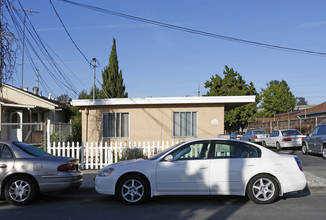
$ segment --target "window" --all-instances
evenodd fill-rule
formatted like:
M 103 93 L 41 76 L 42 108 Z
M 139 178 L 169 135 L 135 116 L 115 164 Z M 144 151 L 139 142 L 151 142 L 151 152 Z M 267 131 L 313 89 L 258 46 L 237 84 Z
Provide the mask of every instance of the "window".
M 9 148 L 5 145 L 0 145 L 0 158 L 4 159 L 7 158 L 13 158 L 13 156 Z
M 210 142 L 195 142 L 197 143 L 192 143 L 176 150 L 172 153 L 173 158 L 174 162 L 176 160 L 187 160 L 202 159 L 206 159 L 210 156 L 209 155 Z
M 319 128 L 319 126 L 318 126 L 312 131 L 311 136 L 316 136 L 318 132 Z
M 319 128 L 318 135 L 325 135 L 326 133 L 326 125 L 321 125 Z
M 196 137 L 197 135 L 197 112 L 173 112 L 173 137 Z
M 102 134 L 103 138 L 122 138 L 129 137 L 129 113 L 103 113 L 102 116 Z
M 260 157 L 261 155 L 261 151 L 257 148 L 253 146 L 246 144 L 234 142 L 216 142 L 215 145 L 214 158 L 251 158 Z

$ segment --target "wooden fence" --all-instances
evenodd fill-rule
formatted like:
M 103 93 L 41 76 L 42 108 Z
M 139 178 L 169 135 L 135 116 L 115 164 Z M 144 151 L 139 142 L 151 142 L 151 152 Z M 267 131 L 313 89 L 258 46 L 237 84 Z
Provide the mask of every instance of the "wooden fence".
M 126 159 L 131 159 L 129 158 L 123 158 L 125 152 L 129 149 L 136 149 L 141 152 L 145 157 L 149 158 L 157 153 L 177 144 L 178 144 L 178 141 L 166 142 L 155 141 L 139 142 L 121 142 L 118 141 L 114 142 L 104 142 L 88 143 L 82 144 L 72 142 L 62 143 L 61 142 L 50 144 L 49 142 L 47 145 L 47 152 L 51 154 L 56 156 L 60 156 L 71 157 L 79 159 L 80 163 L 81 169 L 99 169 L 110 164 Z
M 248 129 L 262 129 L 269 133 L 270 133 L 275 130 L 282 129 L 296 129 L 300 131 L 305 135 L 312 132 L 312 131 L 317 125 L 321 124 L 326 123 L 326 117 L 317 117 L 315 118 L 310 118 L 298 119 L 274 121 L 264 122 L 259 122 L 253 123 L 248 125 Z

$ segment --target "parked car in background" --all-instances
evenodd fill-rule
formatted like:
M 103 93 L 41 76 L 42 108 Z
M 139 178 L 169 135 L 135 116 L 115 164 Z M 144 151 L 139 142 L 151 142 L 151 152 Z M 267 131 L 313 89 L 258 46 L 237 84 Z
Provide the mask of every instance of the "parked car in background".
M 257 129 L 253 129 L 245 132 L 245 133 L 241 138 L 241 140 L 249 141 L 250 142 L 259 143 L 261 144 L 265 138 L 266 138 L 268 134 L 265 130 Z
M 279 130 L 275 130 L 263 140 L 262 145 L 266 147 L 276 147 L 277 150 L 281 150 L 282 148 L 297 147 L 301 147 L 302 145 L 302 140 L 303 140 L 305 136 L 299 131 L 295 129 L 283 129 Z
M 230 135 L 230 139 L 236 139 L 240 140 L 244 133 L 245 132 L 237 131 L 236 132 L 232 132 Z
M 307 137 L 305 137 L 302 143 L 302 153 L 305 154 L 310 153 L 317 154 L 321 154 L 324 159 L 326 159 L 326 124 L 324 124 L 317 126 L 312 132 L 310 136 L 308 133 Z
M 38 194 L 41 193 L 55 192 L 75 188 L 79 188 L 83 180 L 83 174 L 79 171 L 78 164 L 78 159 L 53 156 L 38 148 L 21 142 L 13 141 L 0 141 L 0 195 L 4 195 L 8 202 L 14 205 L 26 205 L 35 200 Z
M 263 204 L 272 203 L 281 195 L 285 193 L 300 191 L 306 187 L 306 180 L 299 157 L 292 155 L 281 155 L 257 144 L 236 140 L 213 138 L 215 139 L 200 139 L 183 142 L 173 147 L 162 152 L 147 160 L 141 159 L 121 162 L 109 165 L 100 170 L 95 179 L 95 188 L 98 193 L 109 195 L 115 195 L 123 202 L 131 205 L 140 203 L 153 196 L 166 195 L 236 195 L 247 196 L 256 203 Z

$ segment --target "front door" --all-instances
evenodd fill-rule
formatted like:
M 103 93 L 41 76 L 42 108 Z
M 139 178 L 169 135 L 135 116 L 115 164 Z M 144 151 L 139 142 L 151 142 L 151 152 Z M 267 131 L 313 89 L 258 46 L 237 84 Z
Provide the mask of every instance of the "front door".
M 22 115 L 23 115 L 21 111 L 16 111 L 18 112 L 12 112 L 10 115 L 10 123 L 12 123 L 10 131 L 10 140 L 13 140 L 22 141 L 23 137 L 22 122 Z

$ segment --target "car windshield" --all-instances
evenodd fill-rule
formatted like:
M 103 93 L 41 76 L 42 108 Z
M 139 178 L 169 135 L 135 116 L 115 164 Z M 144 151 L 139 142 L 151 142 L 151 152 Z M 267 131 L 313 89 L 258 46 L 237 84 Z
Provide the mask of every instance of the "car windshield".
M 267 134 L 267 132 L 263 130 L 257 130 L 253 132 L 256 134 Z
M 185 142 L 182 142 L 180 143 L 168 148 L 168 149 L 163 150 L 165 151 L 161 151 L 156 154 L 150 158 L 148 159 L 152 160 L 155 160 L 159 158 L 167 152 L 170 151 L 170 150 L 175 148 L 184 143 Z
M 25 144 L 27 143 L 17 142 L 13 142 L 14 145 L 18 147 L 22 150 L 31 155 L 35 156 L 39 156 L 50 155 L 50 154 L 46 152 L 41 149 L 31 145 Z
M 282 131 L 282 135 L 284 136 L 297 135 L 303 135 L 297 130 L 284 130 L 286 131 Z

